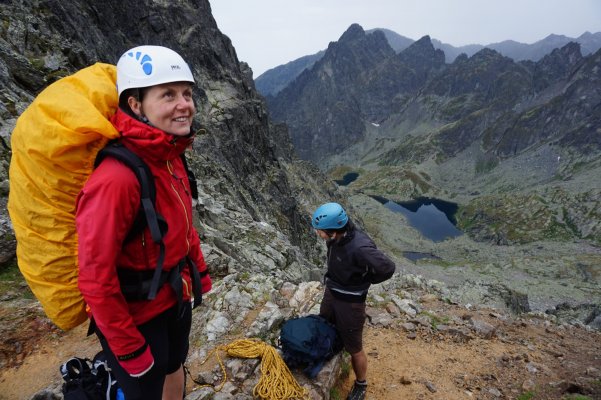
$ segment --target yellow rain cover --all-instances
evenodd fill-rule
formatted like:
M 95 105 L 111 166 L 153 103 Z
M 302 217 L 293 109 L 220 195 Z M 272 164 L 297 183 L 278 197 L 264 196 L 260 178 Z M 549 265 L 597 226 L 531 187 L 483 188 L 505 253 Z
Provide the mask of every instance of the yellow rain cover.
M 116 85 L 116 69 L 113 65 L 96 63 L 52 84 L 39 94 L 18 119 L 11 137 L 12 157 L 9 170 L 10 190 L 8 208 L 17 240 L 17 255 L 18 265 L 28 284 L 51 320 L 61 329 L 66 330 L 76 327 L 87 319 L 84 302 L 77 285 L 77 236 L 75 226 L 75 199 L 92 171 L 97 152 L 111 139 L 117 138 L 119 134 L 108 119 L 116 112 L 118 104 Z

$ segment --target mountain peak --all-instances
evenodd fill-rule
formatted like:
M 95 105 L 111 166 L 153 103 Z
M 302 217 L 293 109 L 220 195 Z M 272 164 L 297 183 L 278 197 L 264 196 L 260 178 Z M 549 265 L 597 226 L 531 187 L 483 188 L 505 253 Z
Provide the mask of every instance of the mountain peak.
M 436 67 L 441 66 L 444 62 L 445 57 L 443 51 L 439 49 L 435 49 L 429 35 L 426 35 L 421 38 L 399 53 L 399 58 L 404 61 L 413 64 L 418 60 L 430 60 L 434 63 L 432 66 L 436 65 Z
M 431 39 L 429 35 L 425 35 L 415 42 L 417 44 L 428 44 L 432 45 Z
M 362 27 L 358 24 L 357 23 L 353 23 L 343 34 L 340 38 L 339 42 L 354 40 L 360 37 L 365 36 L 365 32 Z

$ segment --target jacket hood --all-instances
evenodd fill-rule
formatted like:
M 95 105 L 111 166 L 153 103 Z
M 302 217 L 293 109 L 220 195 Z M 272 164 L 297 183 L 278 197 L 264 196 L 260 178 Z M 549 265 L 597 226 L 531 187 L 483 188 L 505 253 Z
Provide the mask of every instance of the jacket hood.
M 151 159 L 160 160 L 171 160 L 179 156 L 192 144 L 194 137 L 192 133 L 187 136 L 178 136 L 167 133 L 162 130 L 147 124 L 129 115 L 119 108 L 117 112 L 111 119 L 111 122 L 120 133 L 124 145 L 133 151 L 138 154 L 143 154 Z

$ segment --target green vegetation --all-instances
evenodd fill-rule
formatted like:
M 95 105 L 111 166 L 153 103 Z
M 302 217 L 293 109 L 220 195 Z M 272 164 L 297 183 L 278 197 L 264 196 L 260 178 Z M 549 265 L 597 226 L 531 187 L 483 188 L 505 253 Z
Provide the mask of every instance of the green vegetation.
M 10 264 L 0 269 L 0 294 L 3 295 L 10 293 L 12 295 L 26 299 L 34 299 L 33 294 L 26 283 L 24 278 L 20 272 L 16 263 L 16 259 Z
M 35 69 L 42 70 L 45 68 L 45 63 L 43 59 L 39 58 L 32 58 L 28 61 L 30 61 L 30 63 Z
M 523 393 L 518 396 L 517 399 L 518 400 L 529 400 L 533 398 L 534 396 L 534 392 L 530 391 Z
M 362 192 L 368 195 L 375 195 L 385 197 L 389 199 L 409 199 L 418 197 L 432 192 L 434 188 L 429 182 L 431 178 L 429 175 L 421 171 L 415 172 L 409 169 L 393 166 L 384 166 L 375 170 L 369 171 L 363 171 L 358 178 L 353 184 L 353 188 Z
M 344 397 L 342 393 L 342 386 L 344 382 L 350 375 L 352 367 L 350 361 L 350 355 L 344 351 L 340 365 L 341 367 L 339 376 L 337 378 L 336 382 L 330 390 L 330 398 L 333 400 L 342 400 Z
M 335 180 L 339 180 L 343 179 L 346 174 L 354 172 L 359 174 L 360 176 L 362 172 L 359 171 L 354 168 L 349 166 L 344 165 L 342 166 L 338 166 L 332 169 L 327 174 Z
M 441 258 L 428 258 L 426 259 L 418 259 L 416 263 L 420 265 L 426 266 L 431 265 L 435 265 L 444 269 L 455 265 L 455 263 Z
M 455 120 L 461 118 L 462 115 L 465 115 L 475 110 L 482 106 L 477 102 L 472 102 L 471 99 L 472 96 L 467 94 L 463 94 L 459 96 L 454 98 L 453 98 L 445 105 L 441 109 L 440 113 L 443 118 L 449 120 Z
M 250 272 L 248 271 L 242 271 L 239 276 L 239 281 L 242 282 L 247 282 L 250 280 L 251 276 Z
M 448 324 L 450 320 L 448 316 L 441 317 L 435 314 L 425 311 L 424 311 L 419 314 L 427 317 L 430 319 L 431 327 L 436 330 L 439 325 L 444 325 Z
M 346 352 L 343 358 L 342 357 L 340 378 L 345 379 L 349 376 L 352 368 L 350 361 L 350 357 Z
M 376 158 L 368 160 L 375 163 L 380 166 L 398 166 L 407 162 L 413 162 L 417 163 L 422 162 L 429 158 L 436 150 L 436 147 L 430 139 L 426 136 L 415 137 L 409 136 L 402 144 L 391 149 Z
M 343 398 L 343 396 L 339 388 L 337 387 L 332 387 L 330 390 L 330 399 L 335 400 L 342 400 Z
M 523 244 L 541 240 L 550 240 L 569 241 L 575 238 L 582 238 L 582 233 L 589 226 L 586 221 L 594 221 L 598 219 L 597 213 L 598 201 L 593 193 L 583 193 L 577 196 L 561 191 L 556 191 L 549 193 L 513 193 L 484 196 L 474 199 L 469 203 L 461 206 L 457 212 L 458 228 L 466 232 L 471 232 L 474 237 L 489 240 L 493 239 L 508 244 Z M 599 232 L 594 228 L 587 233 L 594 239 Z
M 475 164 L 475 170 L 476 174 L 482 174 L 487 173 L 494 169 L 499 163 L 498 158 L 491 154 L 487 154 L 478 157 Z
M 51 72 L 50 73 L 46 75 L 46 82 L 51 83 L 62 78 L 70 75 L 70 71 L 63 69 L 58 69 L 58 70 Z

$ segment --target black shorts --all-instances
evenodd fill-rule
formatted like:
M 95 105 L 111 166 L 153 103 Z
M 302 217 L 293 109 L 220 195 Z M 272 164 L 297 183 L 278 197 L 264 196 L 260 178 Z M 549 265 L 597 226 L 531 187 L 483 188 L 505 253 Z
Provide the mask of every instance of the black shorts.
M 334 297 L 329 289 L 326 287 L 320 309 L 320 315 L 334 324 L 338 331 L 346 351 L 352 355 L 361 351 L 363 347 L 362 344 L 362 337 L 366 316 L 365 310 L 366 306 L 364 302 L 358 303 L 347 302 Z
M 191 303 L 183 303 L 182 317 L 178 319 L 177 306 L 172 307 L 146 323 L 137 327 L 146 340 L 154 358 L 154 366 L 145 374 L 141 377 L 137 378 L 132 377 L 120 366 L 102 334 L 97 329 L 96 331 L 110 367 L 124 393 L 127 400 L 158 400 L 162 399 L 162 393 L 165 376 L 175 372 L 182 366 L 186 359 L 189 347 L 189 336 L 191 325 Z

